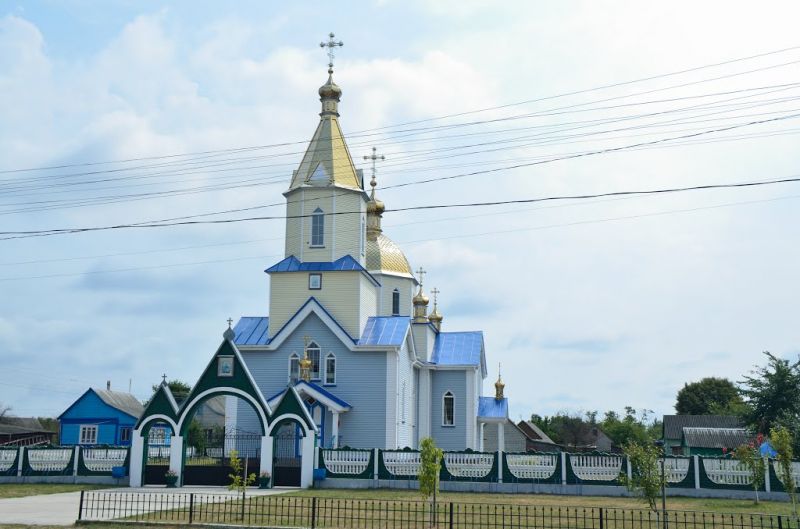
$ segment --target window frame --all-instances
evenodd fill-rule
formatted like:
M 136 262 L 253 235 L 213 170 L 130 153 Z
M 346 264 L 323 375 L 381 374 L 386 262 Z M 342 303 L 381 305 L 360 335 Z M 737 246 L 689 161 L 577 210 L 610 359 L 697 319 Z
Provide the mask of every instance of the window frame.
M 131 441 L 132 427 L 128 426 L 120 427 L 120 443 L 130 443 Z
M 299 365 L 300 357 L 296 352 L 292 352 L 288 358 L 288 382 L 291 384 L 296 384 L 300 379 L 300 369 Z M 295 363 L 296 367 L 296 375 L 294 374 L 293 363 Z
M 308 278 L 308 290 L 322 290 L 322 273 L 309 273 Z M 318 281 L 313 281 L 314 278 Z
M 452 391 L 448 390 L 442 395 L 442 427 L 456 427 L 455 416 L 455 395 Z M 451 405 L 451 421 L 449 424 L 447 421 L 447 402 L 449 398 Z
M 312 212 L 311 218 L 310 235 L 310 241 L 309 246 L 312 248 L 325 248 L 325 216 L 324 211 L 318 207 Z
M 321 381 L 322 376 L 321 353 L 321 348 L 316 342 L 312 340 L 306 348 L 309 358 L 312 362 L 309 377 L 310 381 Z M 313 375 L 315 374 L 314 367 L 314 359 L 312 355 L 312 351 L 316 353 L 316 377 Z
M 97 443 L 99 431 L 98 425 L 85 425 L 81 424 L 79 430 L 79 445 L 96 445 Z M 89 437 L 88 432 L 92 432 L 94 434 L 92 436 L 93 440 L 89 441 L 88 438 Z
M 400 316 L 400 292 L 398 288 L 395 288 L 392 292 L 392 316 Z
M 335 353 L 333 351 L 329 351 L 325 356 L 324 369 L 325 369 L 323 381 L 325 386 L 336 386 L 336 381 L 337 361 Z M 329 371 L 329 361 L 333 361 L 333 369 Z M 332 370 L 333 379 L 329 381 L 329 376 Z

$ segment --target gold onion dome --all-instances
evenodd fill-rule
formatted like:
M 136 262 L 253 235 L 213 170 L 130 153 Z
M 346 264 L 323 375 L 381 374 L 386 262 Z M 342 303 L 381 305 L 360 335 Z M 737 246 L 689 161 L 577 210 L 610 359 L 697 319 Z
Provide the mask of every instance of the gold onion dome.
M 427 306 L 429 303 L 429 299 L 427 295 L 423 292 L 421 286 L 418 292 L 413 299 L 413 305 L 422 305 Z
M 390 239 L 382 233 L 381 222 L 381 217 L 385 210 L 385 204 L 375 197 L 376 180 L 374 176 L 370 183 L 372 188 L 369 200 L 367 204 L 366 268 L 371 271 L 380 271 L 412 276 L 410 264 L 401 249 Z
M 334 99 L 339 102 L 342 94 L 341 88 L 333 82 L 332 77 L 332 70 L 329 70 L 329 77 L 326 83 L 319 88 L 319 94 L 321 99 Z
M 494 385 L 495 385 L 496 392 L 495 399 L 500 400 L 504 398 L 504 389 L 505 385 L 502 380 L 500 376 L 498 374 L 498 378 Z

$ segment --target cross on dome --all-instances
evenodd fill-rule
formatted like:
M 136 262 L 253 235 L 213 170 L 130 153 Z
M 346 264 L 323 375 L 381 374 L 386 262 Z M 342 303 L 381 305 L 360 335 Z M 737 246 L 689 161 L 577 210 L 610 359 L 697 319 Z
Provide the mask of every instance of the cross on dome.
M 341 40 L 337 42 L 334 39 L 335 35 L 332 31 L 329 35 L 329 39 L 328 42 L 320 42 L 320 47 L 324 48 L 328 48 L 327 54 L 329 59 L 328 67 L 329 67 L 328 73 L 331 74 L 333 73 L 333 62 L 335 57 L 334 50 L 337 47 L 342 47 L 343 43 Z
M 431 291 L 432 295 L 433 294 L 434 305 L 435 307 L 437 303 L 438 293 L 440 293 L 440 290 L 436 287 L 434 287 Z
M 377 155 L 377 149 L 373 145 L 372 150 L 372 154 L 368 156 L 363 156 L 364 161 L 371 161 L 371 167 L 372 175 L 371 184 L 374 192 L 374 187 L 377 185 L 376 180 L 376 162 L 379 160 L 385 160 L 385 155 Z
M 423 276 L 427 273 L 420 265 L 420 268 L 416 271 L 418 278 L 420 289 L 421 290 L 423 283 Z

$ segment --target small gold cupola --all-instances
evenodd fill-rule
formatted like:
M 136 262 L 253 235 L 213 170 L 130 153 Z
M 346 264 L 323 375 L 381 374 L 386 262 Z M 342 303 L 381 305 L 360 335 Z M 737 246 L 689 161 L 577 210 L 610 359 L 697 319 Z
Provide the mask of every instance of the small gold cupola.
M 413 298 L 413 312 L 414 314 L 413 323 L 428 323 L 427 314 L 427 307 L 429 303 L 429 298 L 423 291 L 423 277 L 426 272 L 421 266 L 417 272 L 419 285 L 419 289 L 417 293 Z
M 502 380 L 500 370 L 500 364 L 498 367 L 498 378 L 494 385 L 495 385 L 495 400 L 504 400 L 504 389 L 505 385 Z
M 439 313 L 438 308 L 438 295 L 440 292 L 435 286 L 432 290 L 434 304 L 432 313 L 428 317 L 428 319 L 432 325 L 440 332 L 443 319 L 443 316 Z

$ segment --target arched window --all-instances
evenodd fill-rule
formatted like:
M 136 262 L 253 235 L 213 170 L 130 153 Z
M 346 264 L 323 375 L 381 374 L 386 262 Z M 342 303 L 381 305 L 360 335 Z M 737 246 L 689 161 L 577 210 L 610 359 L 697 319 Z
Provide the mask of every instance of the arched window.
M 442 426 L 454 426 L 454 396 L 452 392 L 448 391 L 443 395 L 442 422 Z
M 321 376 L 320 369 L 320 347 L 315 342 L 311 342 L 308 346 L 306 350 L 309 358 L 311 360 L 310 377 L 311 380 L 320 380 Z
M 396 316 L 400 314 L 400 294 L 399 289 L 395 288 L 392 293 L 392 315 Z
M 292 353 L 289 358 L 289 383 L 295 384 L 299 379 L 299 361 L 300 359 L 297 353 Z
M 324 211 L 317 206 L 312 215 L 311 230 L 311 247 L 320 247 L 324 246 Z
M 336 383 L 336 358 L 333 352 L 329 352 L 326 356 L 325 361 L 325 384 L 329 384 L 332 385 Z

